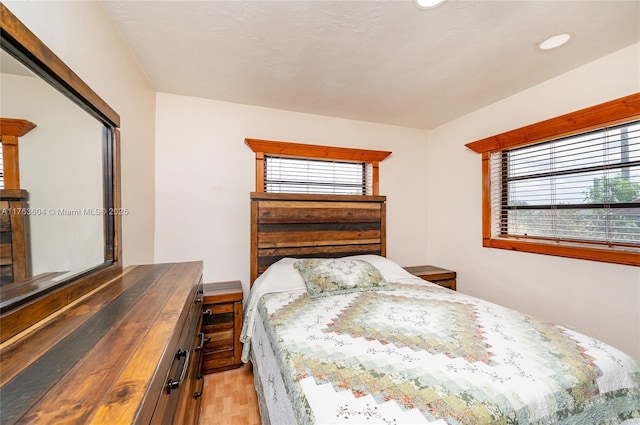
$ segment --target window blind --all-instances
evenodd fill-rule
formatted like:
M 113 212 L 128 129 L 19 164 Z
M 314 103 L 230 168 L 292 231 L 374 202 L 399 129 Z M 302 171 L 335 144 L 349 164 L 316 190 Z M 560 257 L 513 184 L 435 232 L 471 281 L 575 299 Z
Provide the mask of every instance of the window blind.
M 562 242 L 582 242 L 636 248 L 640 247 L 640 120 L 541 143 L 492 153 L 490 159 L 492 218 L 492 232 L 495 237 L 544 238 Z
M 274 193 L 301 193 L 324 194 L 361 195 L 372 194 L 372 168 L 371 163 L 361 162 L 346 162 L 340 161 L 282 157 L 265 155 L 264 178 L 264 191 Z

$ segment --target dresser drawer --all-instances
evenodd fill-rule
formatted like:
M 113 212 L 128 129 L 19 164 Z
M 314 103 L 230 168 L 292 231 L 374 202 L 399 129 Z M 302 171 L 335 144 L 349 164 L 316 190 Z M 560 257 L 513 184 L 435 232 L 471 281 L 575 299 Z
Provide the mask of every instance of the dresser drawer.
M 151 423 L 172 424 L 192 423 L 194 413 L 194 409 L 200 410 L 196 393 L 196 385 L 198 380 L 202 349 L 199 345 L 202 340 L 199 329 L 201 323 L 200 304 L 197 300 L 202 290 L 199 285 L 195 291 L 191 303 L 191 307 L 180 333 L 180 337 L 174 350 L 169 371 L 164 380 L 163 387 Z

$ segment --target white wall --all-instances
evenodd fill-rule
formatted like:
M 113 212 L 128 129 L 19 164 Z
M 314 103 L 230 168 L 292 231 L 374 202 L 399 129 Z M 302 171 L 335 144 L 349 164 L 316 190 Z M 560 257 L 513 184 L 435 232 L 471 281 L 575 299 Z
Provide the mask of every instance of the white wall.
M 155 92 L 126 46 L 122 43 L 112 23 L 98 2 L 83 2 L 3 1 L 5 5 L 39 38 L 121 116 L 122 151 L 122 206 L 129 209 L 129 215 L 123 217 L 123 265 L 149 263 L 153 262 L 154 216 L 154 146 Z
M 427 131 L 362 122 L 160 93 L 157 97 L 156 142 L 156 229 L 155 262 L 204 260 L 204 281 L 208 282 L 240 279 L 248 289 L 250 248 L 250 192 L 255 191 L 255 155 L 244 142 L 244 138 L 252 138 L 393 151 L 392 155 L 380 164 L 380 193 L 387 196 L 387 255 L 405 265 L 422 264 L 427 257 L 426 248 L 418 236 L 425 233 L 428 201 L 423 195 L 426 176 L 425 160 Z
M 636 44 L 442 126 L 432 131 L 428 152 L 428 192 L 430 202 L 437 207 L 430 209 L 427 232 L 429 262 L 458 271 L 458 290 L 528 313 L 541 319 L 572 327 L 581 332 L 602 340 L 640 359 L 640 268 L 627 266 L 486 248 L 481 247 L 481 156 L 464 147 L 466 143 L 640 91 L 640 44 Z
M 94 210 L 103 206 L 102 141 L 102 125 L 74 103 L 38 77 L 7 74 L 0 74 L 1 97 L 0 112 L 3 117 L 25 119 L 36 124 L 35 128 L 19 139 L 20 188 L 28 191 L 28 206 L 35 211 L 29 218 L 31 272 L 33 276 L 46 272 L 65 272 L 81 270 L 104 263 L 104 216 L 84 213 L 85 209 Z M 68 161 L 71 153 L 75 160 Z

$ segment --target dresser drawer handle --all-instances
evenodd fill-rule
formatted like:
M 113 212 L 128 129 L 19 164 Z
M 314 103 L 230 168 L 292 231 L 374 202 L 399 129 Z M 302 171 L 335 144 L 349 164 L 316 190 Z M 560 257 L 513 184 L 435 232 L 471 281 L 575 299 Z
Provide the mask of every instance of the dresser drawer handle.
M 212 315 L 212 310 L 210 309 L 208 309 L 202 312 L 203 316 Z
M 200 296 L 199 298 L 195 298 L 194 303 L 197 304 L 201 303 L 203 300 Z
M 200 374 L 197 378 L 199 380 L 201 380 L 201 386 L 200 391 L 195 392 L 194 394 L 194 398 L 196 399 L 202 396 L 204 387 L 204 375 Z
M 178 389 L 184 380 L 188 369 L 190 356 L 190 350 L 183 350 L 179 349 L 175 356 L 178 360 L 184 356 L 185 358 L 181 371 L 179 378 L 176 380 L 170 379 L 166 386 L 167 388 L 167 394 L 170 394 L 172 390 Z

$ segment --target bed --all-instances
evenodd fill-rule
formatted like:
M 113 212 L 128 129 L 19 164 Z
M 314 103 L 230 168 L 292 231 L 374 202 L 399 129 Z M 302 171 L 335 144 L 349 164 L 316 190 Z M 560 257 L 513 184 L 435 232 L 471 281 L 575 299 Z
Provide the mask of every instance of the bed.
M 363 238 L 362 251 L 357 238 L 348 239 L 336 234 L 334 243 L 322 238 L 301 237 L 306 220 L 315 221 L 312 214 L 300 214 L 301 202 L 315 202 L 313 209 L 332 208 L 338 200 L 296 199 L 290 213 L 280 215 L 275 225 L 272 213 L 267 221 L 282 233 L 295 233 L 293 241 L 276 247 L 264 247 L 261 232 L 271 232 L 261 221 L 261 208 L 273 208 L 273 199 L 255 193 L 252 197 L 252 246 L 256 251 L 251 260 L 261 262 L 247 302 L 243 333 L 243 362 L 252 361 L 263 424 L 352 423 L 409 424 L 640 424 L 640 369 L 637 362 L 615 348 L 584 335 L 414 277 L 397 264 L 384 257 L 384 231 L 379 233 L 378 252 L 366 252 L 372 245 L 372 233 Z M 343 249 L 341 255 L 333 254 L 332 248 L 345 242 L 352 247 Z M 280 197 L 280 211 L 286 210 L 287 199 Z M 346 214 L 348 225 L 354 224 L 353 214 Z M 373 204 L 384 204 L 385 199 L 374 199 Z M 324 232 L 312 226 L 308 232 Z M 266 263 L 260 252 L 269 253 Z M 299 249 L 299 255 L 285 255 Z

